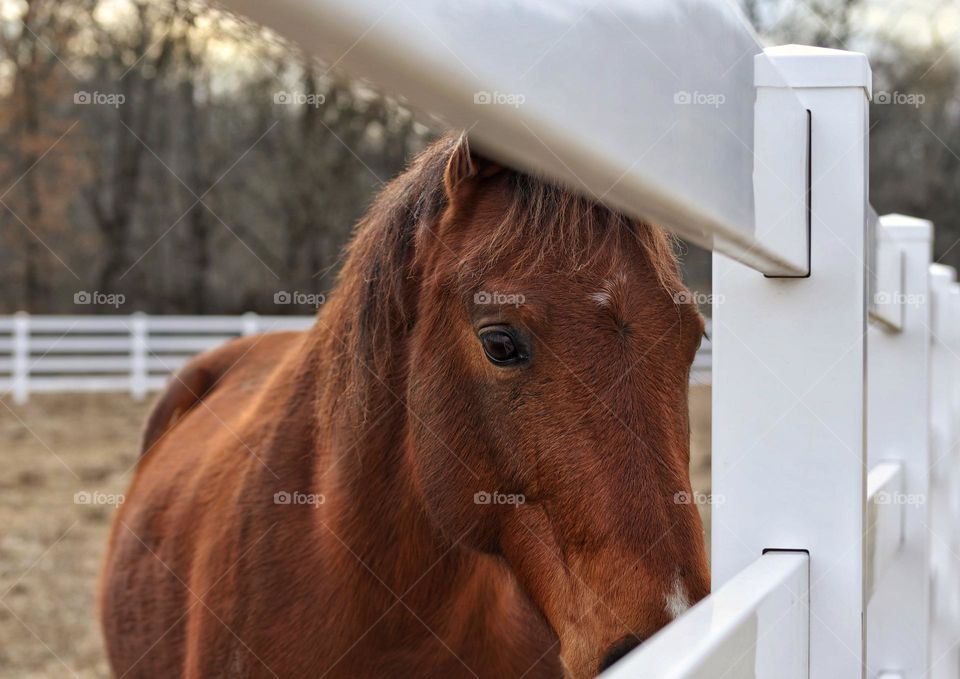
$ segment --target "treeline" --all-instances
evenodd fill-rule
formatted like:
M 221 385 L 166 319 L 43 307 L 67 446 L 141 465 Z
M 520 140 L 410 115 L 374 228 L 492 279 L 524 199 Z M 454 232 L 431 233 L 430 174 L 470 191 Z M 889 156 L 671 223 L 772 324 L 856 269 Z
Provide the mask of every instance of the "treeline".
M 897 212 L 932 220 L 936 226 L 934 258 L 960 270 L 960 212 L 955 207 L 960 191 L 960 53 L 955 47 L 960 38 L 957 33 L 939 33 L 940 27 L 951 25 L 949 21 L 941 21 L 940 13 L 955 12 L 955 3 L 933 0 L 926 6 L 927 31 L 918 31 L 917 16 L 904 18 L 899 12 L 906 9 L 873 0 L 738 0 L 766 44 L 804 44 L 865 52 L 870 58 L 874 81 L 874 97 L 870 108 L 871 124 L 870 151 L 870 199 L 879 214 Z M 705 291 L 710 289 L 710 253 L 691 247 L 684 257 L 686 279 L 696 288 Z M 881 9 L 890 13 L 886 16 L 878 13 Z
M 0 312 L 71 313 L 146 310 L 155 313 L 308 312 L 305 304 L 275 304 L 275 300 L 306 298 L 279 292 L 312 294 L 329 290 L 344 239 L 371 196 L 429 138 L 429 130 L 394 102 L 316 63 L 279 39 L 206 6 L 180 0 L 31 0 L 4 8 L 0 48 Z
M 344 240 L 372 196 L 436 133 L 394 101 L 310 59 L 274 35 L 202 4 L 179 0 L 0 0 L 0 314 L 24 308 L 36 313 L 128 312 L 139 309 L 155 313 L 309 312 L 310 305 L 274 301 L 316 299 L 331 288 Z M 871 144 L 871 199 L 879 212 L 898 211 L 932 219 L 937 225 L 936 257 L 960 268 L 960 213 L 952 207 L 960 191 L 960 79 L 954 34 L 920 40 L 870 21 L 867 0 L 741 0 L 746 13 L 769 44 L 793 42 L 863 50 L 870 55 L 875 78 Z M 709 288 L 709 256 L 693 248 L 684 256 L 687 277 L 700 290 Z M 937 25 L 935 3 L 928 20 Z
M 870 110 L 871 124 L 870 153 L 870 197 L 879 214 L 898 212 L 932 220 L 936 225 L 935 259 L 960 269 L 960 213 L 955 206 L 960 193 L 960 53 L 955 49 L 960 38 L 956 22 L 957 4 L 951 0 L 936 0 L 909 6 L 866 0 L 741 0 L 748 16 L 770 44 L 798 43 L 861 51 L 869 56 L 873 73 L 874 96 Z

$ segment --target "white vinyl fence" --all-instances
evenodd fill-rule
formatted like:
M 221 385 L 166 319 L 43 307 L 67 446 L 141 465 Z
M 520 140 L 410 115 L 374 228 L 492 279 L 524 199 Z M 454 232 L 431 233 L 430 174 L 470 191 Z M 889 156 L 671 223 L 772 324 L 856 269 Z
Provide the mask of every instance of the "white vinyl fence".
M 15 402 L 24 403 L 31 393 L 56 392 L 128 391 L 136 398 L 143 398 L 147 392 L 162 389 L 171 375 L 193 356 L 239 336 L 271 331 L 305 329 L 313 323 L 313 316 L 262 316 L 250 313 L 239 316 L 155 316 L 139 313 L 123 316 L 35 316 L 19 313 L 11 316 L 0 316 L 0 394 L 12 393 Z
M 393 4 L 373 0 L 223 0 L 225 5 L 269 25 L 340 68 L 352 71 L 467 130 L 475 147 L 493 157 L 559 181 L 622 211 L 653 220 L 714 251 L 713 368 L 713 495 L 712 594 L 608 671 L 609 677 L 656 679 L 956 679 L 960 673 L 960 615 L 958 442 L 960 411 L 960 294 L 953 270 L 931 265 L 932 225 L 896 214 L 877 219 L 868 197 L 870 66 L 863 53 L 795 46 L 763 48 L 734 4 L 725 0 L 407 0 Z

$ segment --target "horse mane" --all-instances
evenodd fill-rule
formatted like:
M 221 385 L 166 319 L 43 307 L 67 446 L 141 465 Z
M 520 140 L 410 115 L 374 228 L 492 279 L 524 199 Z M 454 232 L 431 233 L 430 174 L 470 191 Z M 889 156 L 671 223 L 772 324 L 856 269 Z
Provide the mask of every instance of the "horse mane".
M 463 135 L 447 134 L 426 148 L 398 177 L 387 184 L 358 223 L 335 288 L 318 324 L 331 332 L 327 347 L 335 357 L 327 362 L 326 403 L 342 415 L 344 409 L 361 417 L 354 424 L 363 423 L 404 396 L 396 367 L 404 355 L 406 339 L 415 320 L 416 293 L 413 288 L 416 234 L 421 227 L 433 229 L 449 204 L 443 177 L 451 156 L 466 139 Z M 515 273 L 531 272 L 549 261 L 555 266 L 559 259 L 565 271 L 575 271 L 592 264 L 596 258 L 629 237 L 637 244 L 661 286 L 671 292 L 682 288 L 673 237 L 660 227 L 625 215 L 542 178 L 508 169 L 509 201 L 499 225 L 484 239 L 477 239 L 471 251 L 465 254 L 461 265 L 477 276 L 494 262 L 510 261 Z M 380 392 L 383 403 L 370 402 Z

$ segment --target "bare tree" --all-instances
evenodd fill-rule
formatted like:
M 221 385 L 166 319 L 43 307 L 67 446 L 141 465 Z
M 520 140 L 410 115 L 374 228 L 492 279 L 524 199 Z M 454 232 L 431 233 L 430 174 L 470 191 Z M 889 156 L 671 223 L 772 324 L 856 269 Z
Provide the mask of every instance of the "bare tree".
M 131 264 L 129 260 L 132 224 L 139 194 L 139 182 L 145 157 L 150 153 L 147 145 L 158 92 L 158 84 L 169 62 L 175 44 L 176 4 L 154 3 L 138 0 L 134 3 L 136 24 L 128 37 L 97 25 L 98 38 L 102 45 L 111 45 L 110 58 L 98 64 L 99 81 L 108 86 L 116 85 L 123 99 L 109 123 L 102 128 L 95 144 L 96 149 L 91 164 L 94 180 L 86 195 L 96 224 L 102 235 L 105 253 L 98 280 L 99 290 L 118 290 L 121 286 L 121 280 Z M 96 112 L 103 117 L 102 108 Z
M 0 33 L 0 48 L 11 72 L 9 103 L 1 115 L 6 127 L 4 148 L 7 159 L 5 166 L 6 185 L 0 191 L 0 198 L 8 235 L 17 233 L 23 295 L 27 308 L 44 304 L 51 289 L 51 271 L 56 265 L 45 241 L 55 241 L 62 230 L 69 199 L 56 189 L 55 183 L 78 169 L 68 153 L 73 141 L 64 138 L 70 127 L 58 104 L 64 92 L 70 90 L 71 75 L 58 53 L 64 51 L 69 39 L 76 31 L 76 16 L 83 3 L 67 6 L 52 0 L 27 0 L 13 30 Z

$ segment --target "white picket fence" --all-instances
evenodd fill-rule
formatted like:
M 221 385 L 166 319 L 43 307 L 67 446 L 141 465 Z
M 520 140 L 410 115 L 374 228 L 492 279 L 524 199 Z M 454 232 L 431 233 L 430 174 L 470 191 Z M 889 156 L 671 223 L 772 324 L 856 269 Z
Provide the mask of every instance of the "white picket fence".
M 162 389 L 170 375 L 195 355 L 239 336 L 271 331 L 305 329 L 315 321 L 313 316 L 262 316 L 252 313 L 236 316 L 156 316 L 139 313 L 123 316 L 47 316 L 20 313 L 0 318 L 0 394 L 12 393 L 15 403 L 25 403 L 31 393 L 66 392 L 128 391 L 136 398 L 143 398 L 147 392 Z
M 609 676 L 675 679 L 956 679 L 960 674 L 960 611 L 958 454 L 960 297 L 953 270 L 930 266 L 932 230 L 928 222 L 892 215 L 877 220 L 868 201 L 870 66 L 862 53 L 793 46 L 764 49 L 735 5 L 725 0 L 457 0 L 410 0 L 391 4 L 376 0 L 224 0 L 223 4 L 277 29 L 336 66 L 351 71 L 462 127 L 485 154 L 563 183 L 623 211 L 653 220 L 714 251 L 713 370 L 713 497 L 712 573 L 714 593 L 609 670 Z

